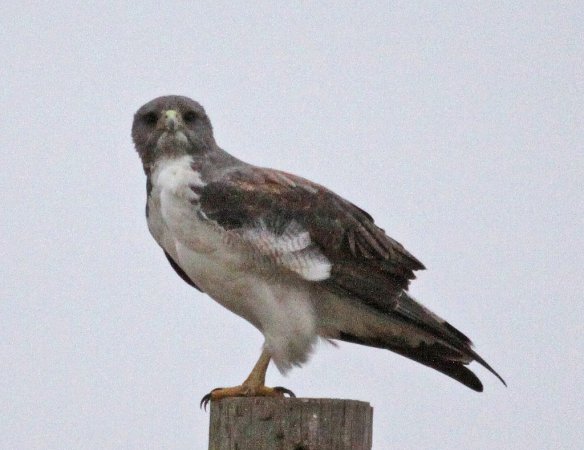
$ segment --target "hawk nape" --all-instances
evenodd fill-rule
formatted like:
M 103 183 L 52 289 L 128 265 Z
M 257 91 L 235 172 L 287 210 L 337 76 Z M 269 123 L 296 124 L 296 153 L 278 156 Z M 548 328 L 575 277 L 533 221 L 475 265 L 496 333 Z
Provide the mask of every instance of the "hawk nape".
M 482 391 L 482 383 L 466 366 L 475 360 L 505 382 L 472 348 L 472 343 L 464 334 L 414 300 L 407 292 L 409 281 L 415 278 L 414 271 L 424 269 L 424 265 L 376 225 L 368 213 L 320 185 L 288 173 L 254 166 L 231 156 L 216 144 L 209 118 L 200 104 L 186 97 L 168 96 L 154 99 L 140 108 L 133 119 L 132 136 L 147 177 L 147 221 L 150 232 L 164 251 L 174 270 L 190 285 L 204 292 L 228 309 L 244 318 L 264 334 L 265 340 L 260 358 L 249 376 L 239 387 L 214 389 L 203 402 L 229 396 L 283 396 L 289 390 L 265 387 L 265 374 L 271 359 L 282 372 L 306 362 L 318 338 L 341 340 L 390 350 L 437 370 L 476 391 Z

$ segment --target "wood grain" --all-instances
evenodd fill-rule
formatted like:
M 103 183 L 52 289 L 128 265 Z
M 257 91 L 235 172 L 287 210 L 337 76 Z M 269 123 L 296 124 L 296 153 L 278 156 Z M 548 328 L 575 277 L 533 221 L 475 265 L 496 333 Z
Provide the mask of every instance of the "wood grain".
M 368 403 L 353 400 L 293 398 L 280 399 L 256 397 L 250 398 L 230 398 L 211 402 L 209 445 L 209 450 L 370 450 L 372 437 L 372 419 L 373 409 Z

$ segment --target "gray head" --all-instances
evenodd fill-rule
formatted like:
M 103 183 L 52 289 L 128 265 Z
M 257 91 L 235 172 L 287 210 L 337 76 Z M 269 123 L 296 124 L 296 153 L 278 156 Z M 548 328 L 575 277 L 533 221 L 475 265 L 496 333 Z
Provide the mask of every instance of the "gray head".
M 214 151 L 217 147 L 213 135 L 211 123 L 203 107 L 198 103 L 187 97 L 179 96 L 162 96 L 154 99 L 142 106 L 135 114 L 132 129 L 132 136 L 136 149 L 140 156 L 146 173 L 148 174 L 153 163 L 162 156 L 166 156 L 190 154 L 194 155 Z

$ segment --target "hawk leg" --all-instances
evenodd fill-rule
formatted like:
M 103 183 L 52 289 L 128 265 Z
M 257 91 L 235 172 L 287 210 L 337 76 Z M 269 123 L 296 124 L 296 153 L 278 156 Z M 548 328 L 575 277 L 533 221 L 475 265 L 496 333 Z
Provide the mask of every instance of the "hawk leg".
M 271 397 L 295 397 L 294 392 L 282 387 L 276 387 L 272 388 L 265 386 L 265 379 L 266 373 L 271 358 L 264 348 L 257 362 L 249 375 L 241 385 L 233 387 L 221 388 L 214 389 L 202 398 L 200 404 L 205 410 L 210 401 L 218 400 L 228 397 L 252 397 L 256 396 Z

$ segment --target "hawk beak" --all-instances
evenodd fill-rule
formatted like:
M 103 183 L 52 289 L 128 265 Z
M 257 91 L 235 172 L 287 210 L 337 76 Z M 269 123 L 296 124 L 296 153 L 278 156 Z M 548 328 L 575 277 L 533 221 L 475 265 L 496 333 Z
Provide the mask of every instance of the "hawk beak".
M 167 110 L 164 114 L 164 123 L 166 128 L 170 131 L 175 131 L 179 123 L 179 115 L 177 111 L 173 110 Z

